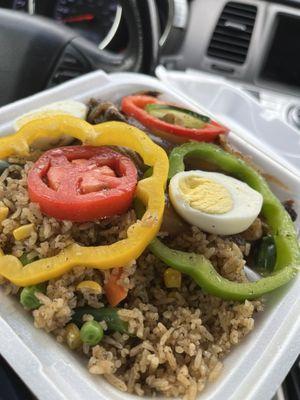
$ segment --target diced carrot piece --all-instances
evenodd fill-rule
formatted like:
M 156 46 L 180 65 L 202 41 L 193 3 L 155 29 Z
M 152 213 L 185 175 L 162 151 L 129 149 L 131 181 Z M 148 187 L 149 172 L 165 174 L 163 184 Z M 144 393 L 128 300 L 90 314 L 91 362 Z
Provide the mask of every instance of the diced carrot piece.
M 118 283 L 119 280 L 122 273 L 122 269 L 119 270 L 117 274 L 111 273 L 111 274 L 108 281 L 104 287 L 105 292 L 107 299 L 109 303 L 112 307 L 117 306 L 120 302 L 126 298 L 128 293 L 128 289 Z

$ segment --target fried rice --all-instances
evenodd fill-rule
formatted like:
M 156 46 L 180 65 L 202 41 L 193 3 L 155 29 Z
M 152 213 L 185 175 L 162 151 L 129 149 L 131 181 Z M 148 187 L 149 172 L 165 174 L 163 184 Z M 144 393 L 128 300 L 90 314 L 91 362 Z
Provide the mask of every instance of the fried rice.
M 84 344 L 77 351 L 87 358 L 87 365 L 91 374 L 100 375 L 121 391 L 143 395 L 155 396 L 161 394 L 168 397 L 182 396 L 186 400 L 192 400 L 203 390 L 207 383 L 216 379 L 222 370 L 224 356 L 253 329 L 255 314 L 263 308 L 260 300 L 242 302 L 226 301 L 203 292 L 190 277 L 184 276 L 180 289 L 169 289 L 164 286 L 163 275 L 167 266 L 146 250 L 139 259 L 124 268 L 120 280 L 129 290 L 127 298 L 118 309 L 119 318 L 128 322 L 128 333 L 116 332 L 105 336 L 99 344 L 93 347 Z M 9 215 L 0 225 L 0 246 L 5 252 L 19 257 L 25 253 L 30 260 L 54 255 L 74 241 L 83 245 L 109 244 L 126 237 L 127 228 L 137 219 L 134 210 L 129 210 L 126 214 L 103 221 L 88 223 L 73 223 L 69 221 L 58 221 L 43 215 L 38 206 L 29 201 L 26 178 L 33 161 L 15 161 L 0 177 L 0 203 L 9 208 Z M 46 292 L 36 294 L 42 305 L 32 312 L 35 326 L 53 334 L 59 342 L 66 343 L 66 325 L 70 322 L 75 308 L 86 305 L 97 308 L 106 307 L 105 284 L 113 271 L 103 271 L 86 268 L 83 264 L 57 279 L 47 282 Z M 245 259 L 250 250 L 250 242 L 232 237 L 222 237 L 202 232 L 199 228 L 191 227 L 186 231 L 174 237 L 161 234 L 169 246 L 181 250 L 203 254 L 223 276 L 233 281 L 247 281 L 244 271 Z M 14 240 L 12 233 L 15 228 L 32 222 L 34 228 L 30 236 L 24 241 Z M 86 290 L 79 290 L 76 285 L 85 280 L 92 280 L 98 283 L 101 289 L 98 294 Z M 19 289 L 6 281 L 2 284 L 8 293 L 17 294 Z M 260 223 L 255 222 L 250 232 L 255 237 L 259 236 Z M 93 319 L 92 315 L 86 315 L 85 320 Z M 103 323 L 104 331 L 108 327 Z

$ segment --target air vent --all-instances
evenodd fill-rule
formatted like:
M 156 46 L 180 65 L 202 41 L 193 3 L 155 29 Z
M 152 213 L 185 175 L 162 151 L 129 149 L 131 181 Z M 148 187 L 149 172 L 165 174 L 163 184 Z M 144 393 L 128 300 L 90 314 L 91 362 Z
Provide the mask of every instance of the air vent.
M 244 63 L 247 55 L 250 42 L 255 22 L 257 11 L 257 7 L 253 5 L 249 4 L 234 2 L 228 2 L 224 7 L 213 34 L 207 52 L 208 55 L 215 58 L 225 60 L 233 63 L 240 64 Z

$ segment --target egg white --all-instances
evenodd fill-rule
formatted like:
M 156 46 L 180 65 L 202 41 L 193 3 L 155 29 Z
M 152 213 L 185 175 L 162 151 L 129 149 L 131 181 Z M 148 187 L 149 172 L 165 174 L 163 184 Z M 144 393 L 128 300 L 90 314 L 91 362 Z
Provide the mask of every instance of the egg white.
M 74 100 L 64 100 L 62 101 L 54 102 L 41 107 L 30 111 L 24 114 L 17 118 L 14 122 L 14 129 L 17 131 L 23 127 L 23 126 L 32 121 L 39 118 L 55 116 L 60 115 L 70 115 L 85 120 L 87 114 L 88 108 L 85 104 Z M 31 144 L 32 148 L 42 150 L 46 150 L 50 147 L 57 146 L 63 146 L 67 145 L 75 139 L 71 136 L 66 134 L 57 139 L 58 138 L 46 137 L 42 137 L 36 140 Z
M 230 235 L 240 233 L 246 230 L 252 224 L 259 214 L 261 210 L 263 202 L 263 198 L 261 194 L 253 189 L 247 184 L 232 177 L 219 173 L 197 170 L 181 172 L 177 174 L 170 180 L 169 189 L 169 195 L 173 206 L 180 216 L 189 223 L 198 227 L 207 232 L 220 235 Z M 231 210 L 220 214 L 212 214 L 193 208 L 186 199 L 180 188 L 180 180 L 191 176 L 196 176 L 212 180 L 226 188 L 230 194 L 233 202 L 233 206 Z
M 22 126 L 35 119 L 48 116 L 65 114 L 73 116 L 78 118 L 85 119 L 87 114 L 88 108 L 85 104 L 74 100 L 65 100 L 52 103 L 46 105 L 39 108 L 34 109 L 24 114 L 23 114 L 14 121 L 14 127 L 17 132 Z

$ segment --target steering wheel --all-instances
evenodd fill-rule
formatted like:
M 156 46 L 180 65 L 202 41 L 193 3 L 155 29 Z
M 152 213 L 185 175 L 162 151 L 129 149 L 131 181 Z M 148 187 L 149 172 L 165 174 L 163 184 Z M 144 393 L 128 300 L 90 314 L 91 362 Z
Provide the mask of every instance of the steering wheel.
M 42 17 L 30 16 L 24 13 L 0 9 L 0 106 L 24 97 L 96 69 L 102 69 L 107 72 L 120 71 L 129 71 L 151 73 L 157 63 L 159 35 L 159 22 L 155 2 L 151 0 L 119 0 L 127 24 L 129 40 L 128 46 L 120 55 L 106 50 L 100 50 L 97 46 L 80 36 L 74 31 L 66 27 Z

